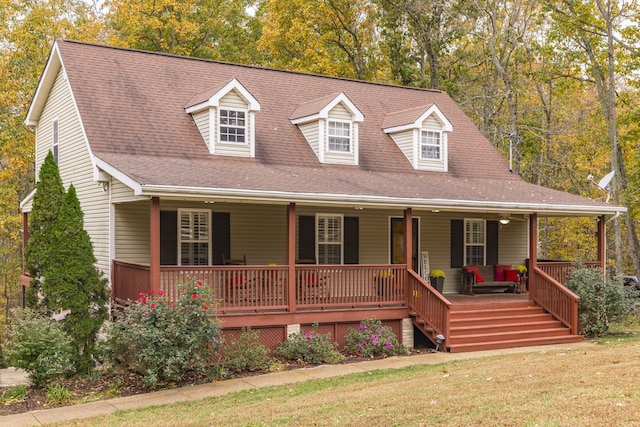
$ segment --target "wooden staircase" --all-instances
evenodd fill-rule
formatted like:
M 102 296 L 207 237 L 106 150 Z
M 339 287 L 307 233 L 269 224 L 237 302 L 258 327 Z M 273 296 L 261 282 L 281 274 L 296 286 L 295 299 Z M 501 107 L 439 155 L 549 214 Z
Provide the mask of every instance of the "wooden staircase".
M 572 335 L 567 327 L 532 302 L 526 300 L 495 304 L 452 305 L 450 315 L 450 330 L 445 342 L 446 351 L 453 352 L 465 352 L 538 345 L 577 342 L 582 340 L 582 335 Z M 414 323 L 428 338 L 434 334 L 415 318 Z

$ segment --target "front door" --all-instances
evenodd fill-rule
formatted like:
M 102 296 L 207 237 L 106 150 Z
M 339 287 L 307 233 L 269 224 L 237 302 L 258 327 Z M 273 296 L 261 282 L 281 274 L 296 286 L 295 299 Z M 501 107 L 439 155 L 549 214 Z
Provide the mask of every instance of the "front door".
M 390 264 L 405 264 L 404 251 L 404 218 L 392 217 L 390 223 Z M 413 223 L 412 232 L 412 241 L 413 245 L 412 252 L 412 269 L 417 273 L 419 273 L 419 265 L 418 261 L 419 247 L 419 218 L 412 218 Z

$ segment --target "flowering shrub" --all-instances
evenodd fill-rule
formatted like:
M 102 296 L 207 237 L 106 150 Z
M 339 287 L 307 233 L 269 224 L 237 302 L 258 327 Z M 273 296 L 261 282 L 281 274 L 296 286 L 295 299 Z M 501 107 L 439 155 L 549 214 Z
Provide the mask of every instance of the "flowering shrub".
M 314 324 L 312 331 L 304 333 L 296 333 L 289 335 L 286 341 L 280 342 L 274 351 L 274 355 L 287 361 L 296 362 L 303 362 L 315 364 L 320 363 L 335 363 L 342 359 L 342 355 L 337 350 L 337 343 L 330 341 L 330 334 L 320 335 L 317 330 L 318 325 Z
M 259 343 L 259 331 L 253 330 L 250 328 L 243 328 L 241 336 L 238 340 L 230 340 L 230 343 L 224 345 L 222 352 L 224 355 L 224 366 L 229 369 L 235 372 L 263 370 L 268 366 L 269 350 L 264 346 Z
M 634 313 L 634 306 L 637 299 L 637 291 L 623 286 L 621 280 L 613 281 L 603 281 L 602 269 L 582 268 L 574 271 L 567 282 L 566 286 L 580 297 L 578 307 L 579 319 L 583 334 L 593 336 L 600 336 L 608 333 L 610 321 L 620 320 Z
M 365 357 L 370 357 L 383 356 L 408 353 L 408 349 L 399 343 L 396 336 L 390 328 L 383 326 L 379 320 L 374 318 L 363 320 L 356 330 L 351 328 L 345 339 L 345 344 L 344 348 L 345 352 Z
M 43 317 L 33 310 L 29 309 L 14 309 L 11 313 L 11 319 L 6 333 L 5 352 L 9 365 L 24 369 L 28 374 L 29 378 L 35 387 L 41 388 L 58 378 L 72 373 L 73 369 L 72 364 L 73 350 L 70 337 L 63 330 L 62 325 L 51 319 Z
M 207 368 L 214 365 L 214 356 L 221 344 L 221 331 L 218 323 L 210 317 L 209 309 L 213 304 L 209 289 L 199 283 L 183 287 L 175 303 L 168 300 L 161 289 L 156 293 L 151 289 L 147 294 L 141 293 L 139 299 L 124 310 L 124 316 L 106 328 L 106 339 L 101 345 L 107 361 L 121 366 L 128 370 L 142 375 L 144 384 L 153 388 L 160 383 L 178 380 L 186 371 Z

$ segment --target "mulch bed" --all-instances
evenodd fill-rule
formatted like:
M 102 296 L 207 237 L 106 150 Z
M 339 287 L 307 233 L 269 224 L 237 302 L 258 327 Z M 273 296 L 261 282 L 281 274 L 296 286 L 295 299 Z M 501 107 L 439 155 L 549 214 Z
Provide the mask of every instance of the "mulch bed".
M 69 398 L 62 402 L 54 402 L 47 398 L 47 389 L 39 389 L 28 387 L 26 400 L 10 400 L 0 399 L 0 416 L 15 414 L 41 409 L 47 409 L 84 403 L 100 400 L 146 393 L 153 391 L 144 385 L 140 376 L 125 372 L 104 372 L 96 378 L 81 377 L 77 376 L 67 379 L 56 380 L 55 384 L 65 388 L 69 391 Z M 179 387 L 189 385 L 194 385 L 207 383 L 212 381 L 203 374 L 190 373 L 177 382 L 158 387 L 154 391 Z M 374 359 L 351 356 L 338 363 L 355 363 Z M 232 378 L 239 378 L 263 374 L 267 372 L 257 371 L 255 372 L 243 372 L 234 374 Z M 283 369 L 297 369 L 307 367 L 310 365 L 286 365 Z M 428 352 L 430 349 L 416 349 L 407 356 Z M 15 387 L 0 387 L 0 397 L 6 392 Z

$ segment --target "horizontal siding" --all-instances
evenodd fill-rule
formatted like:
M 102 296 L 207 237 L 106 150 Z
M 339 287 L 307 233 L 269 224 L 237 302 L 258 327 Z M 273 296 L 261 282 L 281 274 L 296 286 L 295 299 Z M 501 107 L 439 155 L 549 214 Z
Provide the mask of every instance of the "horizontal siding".
M 201 134 L 205 142 L 209 148 L 210 139 L 209 141 L 210 133 L 209 111 L 207 108 L 206 110 L 196 113 L 192 115 L 193 119 Z
M 328 116 L 330 119 L 351 120 L 352 120 L 352 115 L 350 111 L 341 103 L 339 103 L 333 108 L 328 112 Z
M 231 91 L 220 99 L 220 108 L 231 108 L 245 110 L 246 120 L 246 143 L 242 144 L 228 143 L 219 142 L 219 131 L 217 128 L 219 125 L 218 120 L 216 115 L 215 125 L 211 127 L 215 134 L 215 140 L 216 142 L 214 151 L 216 155 L 221 155 L 241 157 L 251 157 L 252 154 L 250 142 L 252 139 L 251 130 L 253 127 L 250 122 L 252 116 L 247 109 L 248 107 L 245 101 L 234 91 Z
M 422 124 L 422 128 L 424 129 L 433 130 L 442 130 L 442 125 L 435 116 L 435 115 L 432 114 L 425 119 Z
M 142 263 L 149 263 L 149 253 L 150 227 L 149 223 L 150 215 L 150 201 L 126 203 L 116 205 L 115 210 L 115 219 L 116 223 L 115 232 L 115 258 Z
M 308 123 L 298 125 L 301 132 L 302 132 L 305 138 L 318 157 L 319 153 L 319 123 L 316 121 Z
M 413 148 L 414 150 L 413 130 L 409 130 L 407 131 L 401 132 L 390 135 L 393 140 L 396 144 L 401 150 L 404 154 L 410 163 L 413 164 Z
M 240 109 L 246 109 L 248 108 L 247 104 L 243 98 L 234 90 L 233 90 L 224 95 L 220 100 L 219 105 L 222 107 L 226 107 Z
M 66 79 L 61 71 L 58 75 L 43 109 L 37 128 L 36 155 L 36 163 L 38 172 L 46 155 L 52 146 L 51 121 L 56 118 L 59 120 L 59 172 L 66 190 L 72 183 L 75 187 L 81 208 L 84 214 L 84 228 L 90 236 L 97 261 L 97 267 L 108 275 L 110 267 L 109 226 L 109 193 L 93 179 L 93 169 L 87 143 L 83 131 Z

